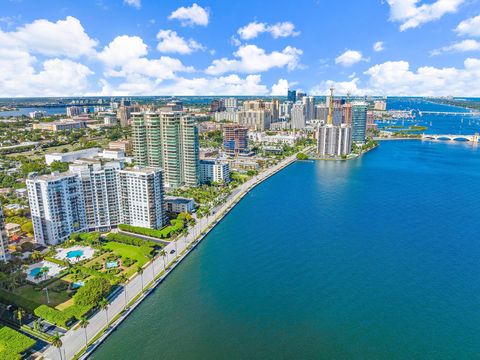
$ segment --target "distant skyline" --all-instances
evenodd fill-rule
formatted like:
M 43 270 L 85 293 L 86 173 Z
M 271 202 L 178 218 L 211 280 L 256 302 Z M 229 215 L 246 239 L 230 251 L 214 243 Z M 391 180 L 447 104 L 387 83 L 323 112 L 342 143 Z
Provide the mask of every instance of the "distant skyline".
M 246 1 L 102 0 L 68 1 L 0 0 L 0 97 L 146 95 L 285 95 L 288 87 L 298 89 L 313 95 L 324 95 L 332 84 L 338 94 L 408 96 L 444 95 L 463 96 L 480 96 L 480 0 L 390 0 L 340 1 L 308 0 Z

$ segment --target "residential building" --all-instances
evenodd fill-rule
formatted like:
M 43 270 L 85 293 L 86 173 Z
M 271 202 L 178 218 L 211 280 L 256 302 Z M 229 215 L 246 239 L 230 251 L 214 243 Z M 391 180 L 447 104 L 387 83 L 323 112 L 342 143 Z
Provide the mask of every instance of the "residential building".
M 130 225 L 157 229 L 161 228 L 165 223 L 164 208 L 164 191 L 162 170 L 158 168 L 146 167 L 139 167 L 131 169 L 118 171 L 119 176 L 121 212 L 120 217 L 122 222 Z
M 223 128 L 223 146 L 224 150 L 227 154 L 232 156 L 234 155 L 243 154 L 248 152 L 248 128 L 237 125 L 225 125 Z
M 43 245 L 56 245 L 61 243 L 68 239 L 73 232 L 82 231 L 87 229 L 82 187 L 80 185 L 80 179 L 76 174 L 69 172 L 57 174 L 39 176 L 35 173 L 30 174 L 26 181 L 28 191 L 31 214 L 35 237 L 35 241 Z
M 165 187 L 176 188 L 183 186 L 196 186 L 199 182 L 199 171 L 198 167 L 199 155 L 199 148 L 198 129 L 192 117 L 180 111 L 162 111 L 158 113 L 133 113 L 133 139 L 134 157 L 136 165 L 160 168 L 164 169 Z
M 228 122 L 239 123 L 240 112 L 236 111 L 228 110 L 227 111 L 215 112 L 214 115 L 214 120 L 217 122 L 225 121 Z
M 83 108 L 81 107 L 75 106 L 71 106 L 66 108 L 66 114 L 68 117 L 72 117 L 77 116 L 83 113 Z
M 304 96 L 302 99 L 303 107 L 304 105 L 305 119 L 307 121 L 309 121 L 315 118 L 315 100 L 313 96 Z
M 381 111 L 386 111 L 387 104 L 385 100 L 376 100 L 378 101 L 374 101 L 374 110 Z
M 34 112 L 29 112 L 29 117 L 32 119 L 39 119 L 45 117 L 46 117 L 47 114 L 46 111 L 32 111 Z
M 229 165 L 227 162 L 216 159 L 206 159 L 204 160 L 200 160 L 200 178 L 202 183 L 209 183 L 213 182 L 220 183 L 228 183 L 230 180 L 230 176 Z
M 306 120 L 306 114 L 305 116 L 306 111 L 305 106 L 301 101 L 298 101 L 294 104 L 293 105 L 291 115 L 291 119 L 292 129 L 296 130 L 300 130 L 305 128 Z
M 167 212 L 179 214 L 180 213 L 192 213 L 195 209 L 195 203 L 193 199 L 180 197 L 166 196 L 165 199 L 165 207 Z
M 351 127 L 344 124 L 339 125 L 327 124 L 323 124 L 318 127 L 317 144 L 317 152 L 320 157 L 340 157 L 345 156 L 351 153 L 352 139 Z
M 2 207 L 2 205 L 0 202 L 0 261 L 4 261 L 4 262 L 8 260 L 8 255 L 7 251 L 8 245 L 8 237 L 5 228 L 5 220 Z
M 250 129 L 256 131 L 264 131 L 269 128 L 272 121 L 272 115 L 269 110 L 261 109 L 251 109 L 249 110 L 244 110 L 239 113 L 239 124 L 249 128 Z
M 290 101 L 286 101 L 279 105 L 279 119 L 285 120 L 289 120 L 291 116 L 291 112 L 293 103 Z
M 315 108 L 314 119 L 326 122 L 327 120 L 329 109 L 329 108 L 328 104 L 322 103 L 321 104 L 315 105 Z
M 109 142 L 108 147 L 110 149 L 117 150 L 121 150 L 125 152 L 125 154 L 131 154 L 133 150 L 132 142 L 129 140 L 116 140 L 118 141 L 113 141 Z
M 10 237 L 21 232 L 21 225 L 16 223 L 8 223 L 4 226 L 7 236 Z
M 258 99 L 256 100 L 247 100 L 243 102 L 243 110 L 247 111 L 250 110 L 260 110 L 265 109 L 265 104 L 263 100 Z
M 43 130 L 48 131 L 54 132 L 63 131 L 70 131 L 76 129 L 86 128 L 86 122 L 82 120 L 61 119 L 61 120 L 52 122 L 48 122 L 33 124 L 33 129 Z
M 236 98 L 226 98 L 223 100 L 226 111 L 233 111 L 237 110 L 238 106 L 238 103 Z
M 352 141 L 355 143 L 364 143 L 366 139 L 367 116 L 367 112 L 368 104 L 365 102 L 351 102 L 352 110 Z

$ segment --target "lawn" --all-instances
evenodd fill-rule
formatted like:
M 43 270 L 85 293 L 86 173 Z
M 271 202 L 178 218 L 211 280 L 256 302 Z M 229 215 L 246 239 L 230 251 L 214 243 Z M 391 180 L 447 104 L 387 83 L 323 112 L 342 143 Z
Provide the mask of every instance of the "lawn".
M 57 285 L 59 285 L 63 282 L 60 279 L 48 285 L 49 290 L 48 295 L 49 293 L 50 304 L 47 304 L 46 294 L 45 291 L 39 290 L 35 290 L 33 285 L 25 285 L 18 288 L 14 290 L 14 293 L 38 304 L 39 305 L 43 304 L 48 305 L 54 307 L 70 299 L 66 291 L 61 291 L 57 292 L 52 289 Z
M 104 249 L 112 250 L 117 256 L 122 257 L 127 257 L 132 259 L 137 260 L 136 266 L 142 266 L 149 261 L 148 255 L 149 255 L 152 249 L 146 246 L 137 246 L 126 244 L 114 242 L 110 242 L 104 245 Z
M 0 359 L 9 360 L 18 359 L 22 358 L 21 354 L 30 348 L 35 344 L 35 340 L 32 339 L 10 328 L 6 327 L 2 327 L 0 330 Z

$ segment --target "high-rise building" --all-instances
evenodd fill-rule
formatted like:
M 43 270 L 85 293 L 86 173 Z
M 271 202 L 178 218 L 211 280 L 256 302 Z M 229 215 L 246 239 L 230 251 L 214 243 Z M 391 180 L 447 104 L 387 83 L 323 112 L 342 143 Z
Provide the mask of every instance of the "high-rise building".
M 0 261 L 6 261 L 8 260 L 7 251 L 8 242 L 8 238 L 5 227 L 5 220 L 2 208 L 2 204 L 0 202 Z
M 295 103 L 297 99 L 296 96 L 296 90 L 290 90 L 289 88 L 287 95 L 287 101 L 289 101 L 293 103 Z
M 223 126 L 223 146 L 224 150 L 227 154 L 232 156 L 248 152 L 248 128 L 237 125 L 230 124 Z
M 352 105 L 349 103 L 347 103 L 342 106 L 343 112 L 343 119 L 342 123 L 344 123 L 348 125 L 351 125 L 352 121 Z
M 87 230 L 86 218 L 83 195 L 80 179 L 76 174 L 67 171 L 67 173 L 38 176 L 34 173 L 29 176 L 26 181 L 34 233 L 36 242 L 42 244 L 55 245 L 64 242 L 74 232 Z
M 350 154 L 352 145 L 351 128 L 345 124 L 339 125 L 327 124 L 323 124 L 318 127 L 317 144 L 317 151 L 320 157 L 341 157 Z
M 368 104 L 365 102 L 351 102 L 352 110 L 352 141 L 355 143 L 364 143 L 366 138 L 367 116 L 367 112 Z
M 235 98 L 226 98 L 223 100 L 226 111 L 234 111 L 236 110 L 238 106 L 237 99 Z
M 298 101 L 292 106 L 291 117 L 291 123 L 292 129 L 300 130 L 305 128 L 306 120 L 306 114 L 305 116 L 306 111 L 305 106 L 302 102 L 303 101 Z
M 177 188 L 183 186 L 197 186 L 199 182 L 199 148 L 198 129 L 193 118 L 181 111 L 162 111 L 158 113 L 133 113 L 133 136 L 134 158 L 137 165 L 161 168 L 164 170 L 165 186 L 171 188 Z
M 286 120 L 290 119 L 291 115 L 291 112 L 293 103 L 290 101 L 286 101 L 279 105 L 279 119 L 283 119 Z
M 149 167 L 145 168 L 136 168 L 118 171 L 119 176 L 121 212 L 120 217 L 122 222 L 130 225 L 157 229 L 162 227 L 165 221 L 164 210 L 164 191 L 162 175 L 162 169 Z
M 263 100 L 257 99 L 259 100 L 247 100 L 243 102 L 242 106 L 244 111 L 253 110 L 260 110 L 265 109 L 265 103 Z
M 274 122 L 278 121 L 279 117 L 279 110 L 280 104 L 278 99 L 272 99 L 272 101 L 270 102 L 266 102 L 265 105 L 265 109 L 269 110 L 271 112 L 272 122 Z
M 329 109 L 328 104 L 322 103 L 321 104 L 315 105 L 315 112 L 314 119 L 326 122 L 327 121 L 328 113 Z
M 88 230 L 107 231 L 121 223 L 120 217 L 121 205 L 118 198 L 119 188 L 117 172 L 123 168 L 123 162 L 117 161 L 111 161 L 105 162 L 101 160 L 93 159 L 81 159 L 70 165 L 69 169 L 72 173 L 77 174 L 80 182 L 83 198 L 85 212 L 86 224 Z
M 71 106 L 66 108 L 66 114 L 68 117 L 72 117 L 77 116 L 81 114 L 82 114 L 83 110 L 81 107 L 73 106 Z
M 305 120 L 308 121 L 314 119 L 315 113 L 315 101 L 313 96 L 305 96 L 302 98 L 302 102 L 304 106 L 305 112 Z
M 272 115 L 270 111 L 265 109 L 260 108 L 260 109 L 243 110 L 239 112 L 239 124 L 248 128 L 254 131 L 264 131 L 270 128 L 270 125 L 272 121 Z

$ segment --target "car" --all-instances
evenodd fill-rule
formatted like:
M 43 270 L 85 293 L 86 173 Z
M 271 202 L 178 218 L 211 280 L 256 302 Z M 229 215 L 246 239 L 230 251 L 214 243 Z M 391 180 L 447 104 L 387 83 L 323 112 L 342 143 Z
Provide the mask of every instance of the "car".
M 170 252 L 170 254 L 176 253 L 174 252 L 176 251 L 172 249 Z

